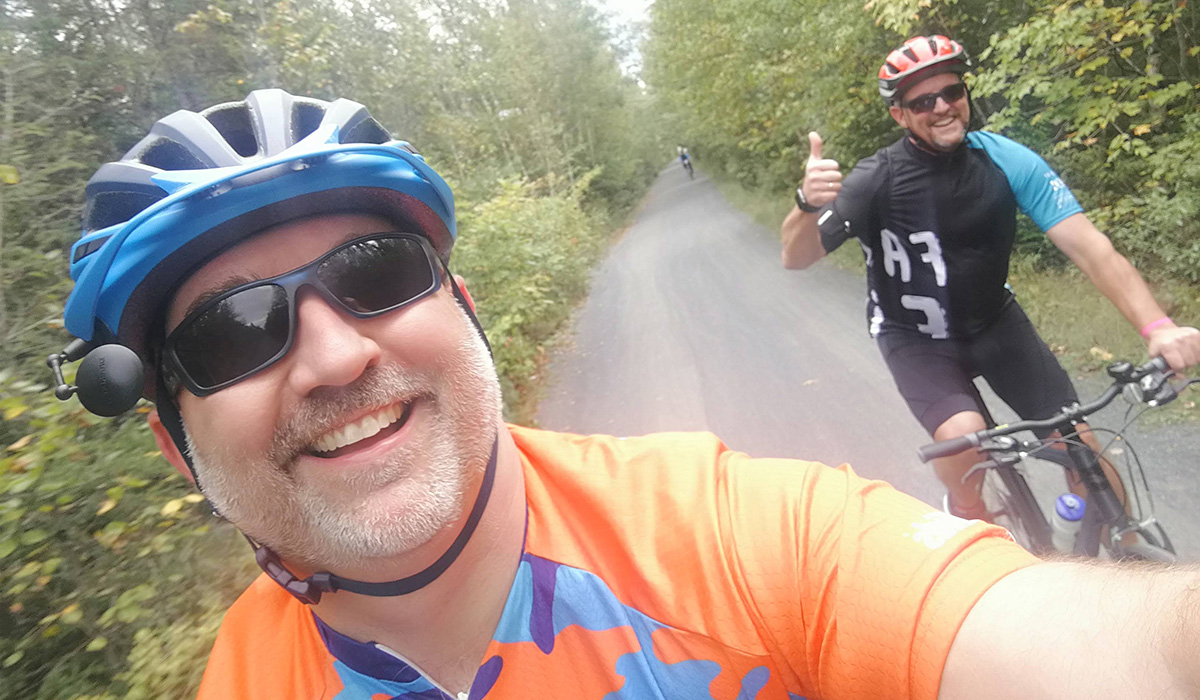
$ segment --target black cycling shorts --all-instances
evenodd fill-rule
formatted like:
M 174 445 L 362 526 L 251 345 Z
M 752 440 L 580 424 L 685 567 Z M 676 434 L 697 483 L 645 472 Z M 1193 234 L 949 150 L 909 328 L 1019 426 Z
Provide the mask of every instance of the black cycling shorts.
M 1024 420 L 1037 420 L 1055 414 L 1065 406 L 1077 401 L 1077 394 L 1068 376 L 1036 331 L 1020 306 L 1014 300 L 1002 311 L 997 320 L 984 330 L 966 339 L 935 340 L 913 331 L 886 329 L 876 338 L 882 354 L 900 392 L 914 415 L 931 436 L 942 423 L 960 411 L 982 411 L 972 379 L 982 376 L 995 393 Z

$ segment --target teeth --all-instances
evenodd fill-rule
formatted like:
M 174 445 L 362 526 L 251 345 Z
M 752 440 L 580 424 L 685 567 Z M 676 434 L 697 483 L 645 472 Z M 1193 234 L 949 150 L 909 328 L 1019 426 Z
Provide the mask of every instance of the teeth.
M 358 421 L 326 434 L 317 440 L 312 447 L 315 452 L 329 452 L 371 437 L 398 420 L 403 411 L 399 405 L 393 405 L 380 410 L 363 418 Z

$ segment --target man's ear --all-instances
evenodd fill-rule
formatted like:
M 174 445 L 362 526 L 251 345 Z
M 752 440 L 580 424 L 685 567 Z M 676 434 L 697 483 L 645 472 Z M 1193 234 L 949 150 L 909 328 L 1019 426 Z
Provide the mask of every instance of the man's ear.
M 466 284 L 465 280 L 462 276 L 455 274 L 454 279 L 456 283 L 463 295 L 472 313 L 476 313 L 476 306 Z
M 902 127 L 906 129 L 909 128 L 906 122 L 906 118 L 902 108 L 894 105 L 889 106 L 889 113 L 896 122 Z
M 156 408 L 147 415 L 147 421 L 154 435 L 156 443 L 164 457 L 174 468 L 190 482 L 195 483 L 195 478 L 178 448 L 161 420 Z

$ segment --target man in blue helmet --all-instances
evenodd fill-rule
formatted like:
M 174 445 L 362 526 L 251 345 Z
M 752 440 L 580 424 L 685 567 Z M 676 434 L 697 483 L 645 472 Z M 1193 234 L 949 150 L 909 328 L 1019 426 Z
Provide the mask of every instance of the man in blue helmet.
M 469 295 L 446 267 L 456 234 L 451 193 L 439 176 L 403 142 L 393 141 L 360 105 L 344 100 L 327 103 L 265 89 L 239 102 L 168 116 L 120 161 L 104 166 L 89 183 L 84 235 L 71 252 L 75 287 L 64 315 L 78 339 L 65 359 L 85 355 L 97 380 L 79 388 L 84 404 L 114 413 L 129 383 L 157 402 L 150 421 L 162 451 L 250 541 L 264 572 L 226 615 L 201 688 L 201 698 L 418 698 L 430 700 L 583 696 L 618 698 L 1000 698 L 1183 697 L 1200 682 L 1193 646 L 1200 632 L 1197 571 L 1142 571 L 1037 562 L 995 526 L 953 518 L 847 469 L 789 460 L 756 460 L 731 452 L 712 436 L 679 434 L 627 439 L 571 436 L 504 425 L 499 386 Z M 1102 654 L 1089 653 L 1103 629 L 1122 629 Z M 122 376 L 134 354 L 146 373 Z

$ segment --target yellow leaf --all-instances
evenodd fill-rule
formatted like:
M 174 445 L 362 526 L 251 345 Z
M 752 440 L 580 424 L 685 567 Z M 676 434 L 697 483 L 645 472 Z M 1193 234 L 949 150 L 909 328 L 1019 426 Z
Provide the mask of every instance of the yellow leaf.
M 11 185 L 19 184 L 20 180 L 20 176 L 16 168 L 10 165 L 0 165 L 0 183 Z
M 1113 355 L 1105 349 L 1098 347 L 1093 347 L 1088 351 L 1092 356 L 1102 361 L 1109 361 L 1113 359 Z
M 192 503 L 193 504 L 202 502 L 205 498 L 200 494 L 190 494 L 183 497 L 183 500 L 188 503 Z
M 12 420 L 20 416 L 26 411 L 28 407 L 23 405 L 19 405 L 7 409 L 4 413 L 4 420 Z
M 100 506 L 97 511 L 95 515 L 102 515 L 112 510 L 117 504 L 115 500 L 111 499 L 106 499 Z
M 15 442 L 8 446 L 7 451 L 17 451 L 28 445 L 32 440 L 34 434 L 28 434 Z
M 183 505 L 183 498 L 170 500 L 163 506 L 160 512 L 161 516 L 170 516 L 175 514 L 180 511 Z
M 1134 127 L 1133 130 L 1133 134 L 1138 136 L 1146 134 L 1151 131 L 1151 124 L 1142 124 Z

